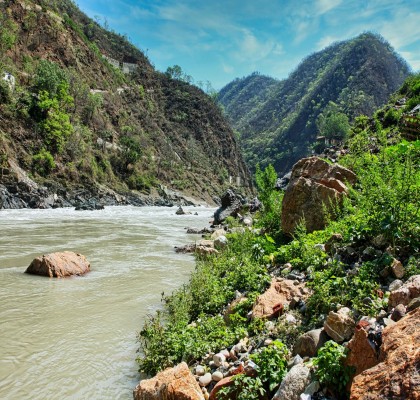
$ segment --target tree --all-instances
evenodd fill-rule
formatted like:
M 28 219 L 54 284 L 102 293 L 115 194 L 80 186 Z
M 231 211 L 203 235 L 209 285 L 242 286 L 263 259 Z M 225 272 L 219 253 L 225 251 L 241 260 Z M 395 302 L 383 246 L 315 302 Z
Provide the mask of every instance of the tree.
M 342 113 L 336 103 L 330 101 L 327 106 L 317 119 L 316 124 L 318 128 L 320 134 L 328 138 L 333 138 L 342 139 L 346 138 L 350 130 L 349 120 L 346 114 Z

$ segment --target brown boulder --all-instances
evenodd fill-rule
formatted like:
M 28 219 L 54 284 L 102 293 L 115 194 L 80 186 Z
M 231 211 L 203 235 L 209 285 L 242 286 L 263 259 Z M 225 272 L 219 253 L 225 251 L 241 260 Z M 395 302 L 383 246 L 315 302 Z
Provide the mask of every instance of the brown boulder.
M 172 368 L 168 368 L 160 372 L 154 377 L 150 379 L 142 380 L 133 391 L 134 400 L 203 400 L 204 397 L 201 389 L 185 362 L 182 363 Z
M 395 290 L 390 293 L 389 300 L 389 308 L 395 307 L 399 304 L 408 305 L 412 299 L 420 296 L 420 275 L 414 275 L 407 280 L 402 286 Z
M 420 400 L 420 373 L 419 369 L 420 361 L 420 308 L 417 308 L 408 314 L 398 322 L 384 329 L 382 337 L 383 342 L 380 351 L 379 364 L 363 372 L 355 377 L 352 384 L 350 399 L 353 400 L 393 399 L 398 400 Z
M 295 286 L 294 281 L 280 278 L 274 278 L 268 290 L 257 298 L 256 302 L 253 307 L 252 314 L 253 318 L 270 318 L 278 316 L 280 310 L 290 303 L 294 297 L 303 298 L 307 298 L 310 292 L 303 282 Z
M 324 209 L 330 210 L 333 203 L 341 203 L 343 196 L 347 194 L 347 188 L 344 182 L 355 183 L 356 177 L 353 172 L 337 164 L 331 165 L 317 157 L 303 158 L 295 164 L 292 171 L 291 179 L 288 185 L 283 199 L 282 208 L 282 230 L 289 234 L 293 233 L 299 222 L 304 218 L 307 231 L 310 232 L 324 228 L 327 220 Z
M 354 320 L 351 315 L 351 311 L 348 307 L 343 307 L 336 312 L 330 311 L 324 324 L 324 329 L 327 334 L 336 342 L 340 343 L 351 338 L 356 324 Z
M 309 357 L 315 357 L 318 351 L 329 339 L 323 328 L 318 329 L 312 330 L 305 333 L 298 338 L 293 350 L 293 355 L 299 355 L 302 357 L 308 356 Z
M 355 375 L 358 375 L 362 372 L 378 364 L 378 356 L 374 348 L 370 343 L 368 339 L 368 334 L 361 324 L 358 324 L 356 327 L 353 338 L 349 342 L 347 347 L 350 350 L 346 359 L 346 364 L 355 368 Z
M 82 275 L 90 271 L 90 264 L 87 260 L 86 257 L 80 254 L 68 251 L 53 253 L 41 256 L 34 259 L 26 270 L 25 273 L 58 278 L 76 275 Z

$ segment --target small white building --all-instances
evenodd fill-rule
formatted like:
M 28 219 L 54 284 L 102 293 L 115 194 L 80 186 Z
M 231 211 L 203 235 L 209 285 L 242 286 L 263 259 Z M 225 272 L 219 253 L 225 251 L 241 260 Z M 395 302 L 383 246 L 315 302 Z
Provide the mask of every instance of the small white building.
M 2 79 L 8 84 L 11 90 L 14 90 L 16 82 L 15 77 L 11 74 L 7 72 L 6 71 L 3 75 Z

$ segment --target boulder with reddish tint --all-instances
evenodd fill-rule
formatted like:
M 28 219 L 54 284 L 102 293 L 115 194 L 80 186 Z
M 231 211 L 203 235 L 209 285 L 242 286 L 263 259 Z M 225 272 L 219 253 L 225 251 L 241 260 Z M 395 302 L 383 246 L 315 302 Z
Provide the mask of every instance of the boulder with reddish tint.
M 184 362 L 172 368 L 168 368 L 160 372 L 153 378 L 140 381 L 133 393 L 134 400 L 205 400 L 201 389 L 185 362 Z
M 327 334 L 336 342 L 340 343 L 351 338 L 356 324 L 351 314 L 351 310 L 347 307 L 343 307 L 336 312 L 330 311 L 324 324 L 324 329 Z
M 355 376 L 366 370 L 374 366 L 379 362 L 377 353 L 373 345 L 369 342 L 368 338 L 368 334 L 361 324 L 357 324 L 353 337 L 348 344 L 349 352 L 346 359 L 346 364 L 355 368 Z
M 390 293 L 389 300 L 389 307 L 390 309 L 395 307 L 399 304 L 408 305 L 412 299 L 420 296 L 420 275 L 414 275 L 407 280 L 402 286 L 395 290 Z
M 350 400 L 374 400 L 383 399 L 406 400 L 420 400 L 420 349 L 419 345 L 420 341 L 420 308 L 417 308 L 408 314 L 398 322 L 384 329 L 382 337 L 383 342 L 380 351 L 379 364 L 363 372 L 355 377 L 352 384 Z
M 58 278 L 76 275 L 82 275 L 90 271 L 90 264 L 87 260 L 86 257 L 80 254 L 68 251 L 53 253 L 41 256 L 34 259 L 26 270 L 25 273 Z
M 337 164 L 331 165 L 317 157 L 303 158 L 295 164 L 292 171 L 291 179 L 288 185 L 283 199 L 282 208 L 282 229 L 285 233 L 292 234 L 300 221 L 304 218 L 307 231 L 310 232 L 324 228 L 327 221 L 325 209 L 330 210 L 332 205 L 341 203 L 348 190 L 345 181 L 353 185 L 356 180 L 355 174 L 351 171 Z
M 294 297 L 300 298 L 304 298 L 308 297 L 310 292 L 303 282 L 295 286 L 294 281 L 280 278 L 274 278 L 271 283 L 270 288 L 264 293 L 258 297 L 253 307 L 252 314 L 252 318 L 271 318 L 277 316 L 283 307 L 289 304 Z

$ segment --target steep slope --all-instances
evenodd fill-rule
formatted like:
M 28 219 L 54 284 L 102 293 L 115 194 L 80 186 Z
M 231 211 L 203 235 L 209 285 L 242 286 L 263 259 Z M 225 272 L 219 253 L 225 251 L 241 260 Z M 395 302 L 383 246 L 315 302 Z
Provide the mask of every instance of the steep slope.
M 231 128 L 212 99 L 196 87 L 156 71 L 145 55 L 122 36 L 104 29 L 81 12 L 71 0 L 47 1 L 10 0 L 0 2 L 0 71 L 2 79 L 11 74 L 15 84 L 1 80 L 0 91 L 0 151 L 4 173 L 0 177 L 0 183 L 10 188 L 16 181 L 16 169 L 20 167 L 38 183 L 55 190 L 69 191 L 88 189 L 94 193 L 97 187 L 106 187 L 124 194 L 131 188 L 149 195 L 164 185 L 199 199 L 209 201 L 238 177 L 245 192 L 250 189 L 250 178 Z
M 272 162 L 278 172 L 286 172 L 301 157 L 307 154 L 318 133 L 316 120 L 330 102 L 336 103 L 340 111 L 346 113 L 351 119 L 360 114 L 370 114 L 377 108 L 385 103 L 389 95 L 400 86 L 409 72 L 409 68 L 405 62 L 382 37 L 369 33 L 365 33 L 351 40 L 334 44 L 319 52 L 308 56 L 285 81 L 270 82 L 269 89 L 260 89 L 256 83 L 261 80 L 261 76 L 255 75 L 232 82 L 220 91 L 219 99 L 234 127 L 240 134 L 240 141 L 248 164 L 253 170 L 257 161 L 264 165 Z M 243 108 L 247 109 L 247 113 L 244 117 L 239 110 Z M 255 99 L 250 110 L 248 98 Z

